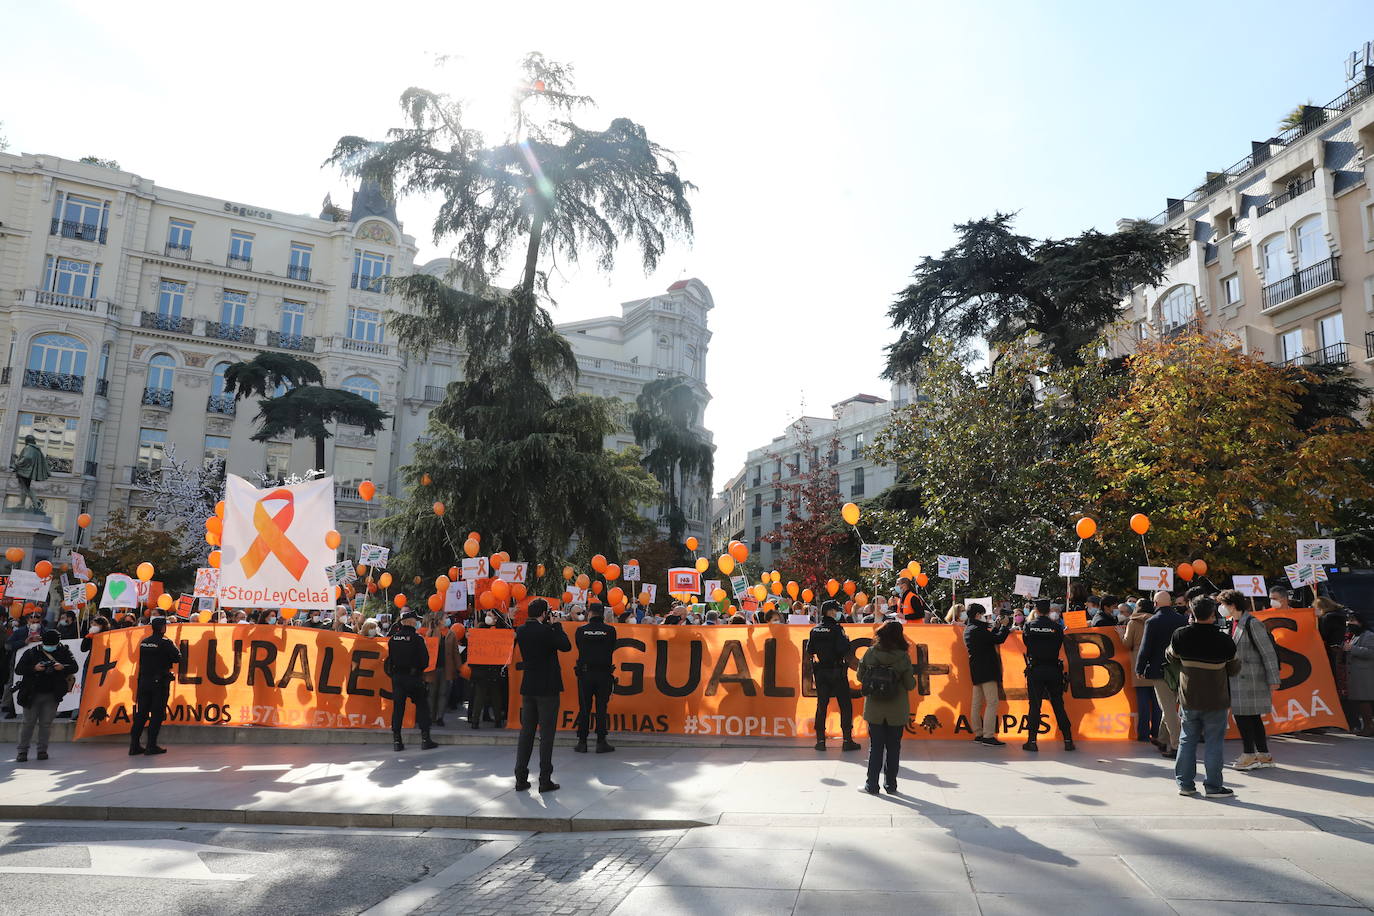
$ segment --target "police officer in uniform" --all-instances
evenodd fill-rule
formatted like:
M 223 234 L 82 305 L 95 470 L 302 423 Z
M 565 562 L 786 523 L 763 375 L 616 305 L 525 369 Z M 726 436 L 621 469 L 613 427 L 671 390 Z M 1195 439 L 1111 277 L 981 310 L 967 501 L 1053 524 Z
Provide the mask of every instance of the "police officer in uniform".
M 850 642 L 837 619 L 841 609 L 837 601 L 827 599 L 822 606 L 822 620 L 811 629 L 807 647 L 808 656 L 811 660 L 817 699 L 815 726 L 817 750 L 826 750 L 826 720 L 830 698 L 835 698 L 840 713 L 843 738 L 842 750 L 859 750 L 861 746 L 852 739 L 852 708 L 851 691 L 848 678 L 848 662 L 851 652 Z
M 166 753 L 166 749 L 157 744 L 160 728 L 164 720 L 173 677 L 172 669 L 181 661 L 179 650 L 165 635 L 167 622 L 165 617 L 158 616 L 151 619 L 151 634 L 140 642 L 135 714 L 133 718 L 129 754 L 133 756 L 145 754 L 154 755 Z M 146 725 L 149 733 L 146 749 L 140 742 Z
M 1063 662 L 1060 655 L 1064 640 L 1064 626 L 1049 616 L 1048 602 L 1042 601 L 1037 603 L 1034 615 L 1023 627 L 1023 638 L 1026 649 L 1026 675 L 1029 698 L 1029 737 L 1022 749 L 1036 753 L 1042 701 L 1048 699 L 1053 710 L 1067 751 L 1075 750 L 1070 723 L 1064 704 L 1063 694 L 1068 684 Z
M 587 753 L 587 739 L 595 703 L 596 711 L 597 754 L 615 751 L 605 738 L 609 727 L 608 703 L 612 692 L 614 664 L 612 658 L 616 645 L 616 629 L 603 621 L 604 605 L 594 604 L 589 607 L 590 620 L 576 630 L 575 639 L 579 659 L 574 669 L 578 683 L 579 710 L 576 722 L 577 740 L 574 750 L 580 753 Z
M 414 611 L 408 610 L 403 613 L 397 626 L 393 628 L 388 639 L 388 656 L 386 664 L 392 683 L 393 705 L 392 721 L 393 745 L 395 751 L 405 750 L 401 735 L 406 699 L 410 700 L 415 708 L 416 723 L 420 729 L 423 749 L 432 749 L 438 746 L 432 739 L 430 733 L 431 722 L 427 691 L 422 676 L 429 663 L 428 649 L 423 637 L 417 631 L 420 616 Z

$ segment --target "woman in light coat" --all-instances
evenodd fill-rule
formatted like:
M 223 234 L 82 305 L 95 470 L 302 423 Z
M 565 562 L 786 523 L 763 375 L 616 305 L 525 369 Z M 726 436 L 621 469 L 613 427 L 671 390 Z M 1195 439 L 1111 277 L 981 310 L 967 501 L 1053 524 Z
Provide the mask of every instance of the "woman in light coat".
M 1280 685 L 1280 666 L 1272 640 L 1262 622 L 1246 608 L 1246 598 L 1232 588 L 1216 596 L 1222 612 L 1230 623 L 1230 633 L 1236 645 L 1236 656 L 1241 662 L 1241 671 L 1230 679 L 1231 707 L 1243 744 L 1243 755 L 1232 764 L 1240 771 L 1276 766 L 1269 752 L 1262 716 L 1273 709 L 1273 693 Z

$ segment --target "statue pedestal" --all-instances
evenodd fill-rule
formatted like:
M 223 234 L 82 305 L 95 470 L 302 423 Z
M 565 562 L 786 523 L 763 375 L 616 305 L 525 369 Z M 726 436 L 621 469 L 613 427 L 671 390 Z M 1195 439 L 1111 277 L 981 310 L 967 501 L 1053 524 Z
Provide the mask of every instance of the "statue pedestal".
M 53 541 L 63 533 L 54 526 L 51 519 L 41 512 L 6 508 L 0 511 L 0 558 L 9 547 L 20 547 L 26 552 L 21 568 L 31 569 L 40 560 L 53 560 Z

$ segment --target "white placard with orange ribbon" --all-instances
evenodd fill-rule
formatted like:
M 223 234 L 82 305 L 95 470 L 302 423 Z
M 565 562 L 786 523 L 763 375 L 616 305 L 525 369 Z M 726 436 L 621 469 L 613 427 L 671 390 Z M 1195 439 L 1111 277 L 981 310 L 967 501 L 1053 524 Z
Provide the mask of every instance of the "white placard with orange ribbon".
M 1267 590 L 1264 576 L 1258 575 L 1233 575 L 1233 588 L 1245 596 L 1257 598 L 1267 596 Z
M 261 490 L 233 474 L 226 476 L 225 509 L 221 551 L 219 602 L 223 607 L 293 607 L 301 609 L 332 609 L 334 591 L 327 578 L 327 568 L 336 563 L 336 552 L 326 544 L 326 534 L 335 527 L 333 477 L 325 477 L 303 483 Z
M 1161 590 L 1172 591 L 1174 582 L 1173 576 L 1175 571 L 1170 567 L 1139 566 L 1138 571 L 1138 588 L 1143 591 L 1151 592 Z

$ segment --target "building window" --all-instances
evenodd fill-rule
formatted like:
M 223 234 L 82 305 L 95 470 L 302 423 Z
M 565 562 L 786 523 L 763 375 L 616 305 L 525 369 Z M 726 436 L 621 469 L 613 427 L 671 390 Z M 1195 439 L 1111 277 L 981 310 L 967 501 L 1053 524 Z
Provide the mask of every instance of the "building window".
M 87 466 L 85 470 L 88 476 L 95 476 L 95 472 L 99 458 L 100 438 L 102 420 L 91 420 L 89 426 L 89 432 L 87 438 L 87 449 L 85 461 Z
M 180 318 L 184 307 L 187 288 L 186 282 L 163 279 L 160 283 L 160 288 L 158 310 L 160 316 L 172 318 Z
M 148 374 L 148 389 L 169 391 L 173 390 L 174 370 L 175 363 L 170 355 L 163 353 L 155 354 L 150 360 Z
M 224 290 L 222 295 L 221 324 L 228 327 L 241 327 L 244 325 L 248 295 L 238 291 Z
M 1330 255 L 1322 231 L 1322 218 L 1318 216 L 1305 220 L 1296 227 L 1295 234 L 1299 269 L 1305 269 L 1326 260 Z
M 100 266 L 86 262 L 63 257 L 48 256 L 46 260 L 44 290 L 62 295 L 86 298 L 95 298 L 98 294 L 98 285 L 100 273 Z
M 1319 346 L 1324 349 L 1345 343 L 1345 336 L 1343 322 L 1343 313 L 1337 312 L 1322 318 L 1317 321 L 1318 338 Z
M 217 462 L 227 462 L 230 438 L 225 436 L 207 435 L 204 438 L 204 450 L 203 465 L 207 468 L 211 467 Z
M 170 219 L 169 223 L 167 243 L 167 249 L 182 252 L 189 252 L 192 244 L 193 222 L 177 219 Z
M 228 361 L 221 361 L 214 366 L 212 370 L 212 383 L 211 394 L 214 396 L 221 396 L 225 394 L 225 373 L 230 364 Z
M 1184 284 L 1171 290 L 1161 299 L 1159 309 L 1163 330 L 1168 331 L 1182 327 L 1194 319 L 1196 310 L 1193 288 Z
M 378 310 L 362 308 L 351 308 L 349 313 L 348 330 L 348 337 L 354 340 L 372 342 L 380 342 L 382 338 L 381 314 Z
M 106 231 L 108 227 L 109 207 L 108 202 L 59 192 L 54 212 L 53 234 L 59 234 L 64 237 L 104 243 Z
M 229 257 L 231 265 L 240 265 L 244 266 L 251 264 L 254 235 L 240 231 L 231 231 Z
M 297 337 L 303 335 L 306 306 L 304 302 L 289 300 L 283 300 L 282 308 L 281 331 L 282 336 Z
M 289 278 L 303 280 L 310 280 L 311 266 L 312 246 L 301 243 L 292 242 L 290 250 L 290 260 L 288 270 Z
M 692 377 L 698 377 L 700 372 L 700 363 L 697 346 L 688 344 L 685 348 L 685 355 L 687 374 Z
M 31 434 L 36 438 L 38 446 L 48 459 L 52 470 L 71 474 L 76 451 L 76 441 L 78 425 L 78 418 L 25 412 L 19 412 L 15 454 L 22 450 L 25 438 Z
M 371 379 L 361 376 L 354 376 L 345 379 L 342 386 L 343 390 L 359 395 L 375 403 L 380 403 L 380 385 Z
M 851 491 L 851 496 L 859 496 L 864 494 L 865 490 L 865 479 L 864 468 L 861 466 L 855 468 L 854 472 L 853 485 Z
M 391 274 L 391 257 L 380 254 L 355 249 L 353 266 L 352 287 L 372 291 L 384 291 L 385 278 Z
M 138 469 L 145 472 L 154 472 L 160 469 L 163 463 L 166 449 L 166 431 L 162 430 L 144 428 L 140 430 L 137 464 Z
M 98 379 L 102 381 L 108 380 L 109 374 L 108 372 L 109 368 L 110 350 L 112 346 L 107 342 L 101 345 L 99 360 L 98 375 Z
M 291 445 L 287 443 L 268 443 L 266 449 L 266 465 L 265 472 L 268 477 L 274 480 L 283 480 L 290 475 Z
M 1222 279 L 1222 285 L 1225 304 L 1233 304 L 1239 302 L 1241 298 L 1241 286 L 1238 274 L 1234 274 Z
M 1301 329 L 1295 329 L 1280 335 L 1280 350 L 1282 358 L 1285 363 L 1299 358 L 1304 355 L 1304 349 Z
M 336 483 L 349 488 L 356 488 L 359 483 L 372 477 L 375 453 L 371 450 L 343 447 L 336 447 L 334 454 L 334 472 Z
M 1262 245 L 1262 268 L 1266 285 L 1272 284 L 1290 275 L 1292 266 L 1291 261 L 1288 255 L 1283 235 L 1279 234 L 1267 239 Z
M 85 344 L 76 338 L 65 334 L 52 333 L 40 335 L 34 338 L 30 345 L 27 368 L 31 370 L 84 378 L 86 371 L 87 350 Z

